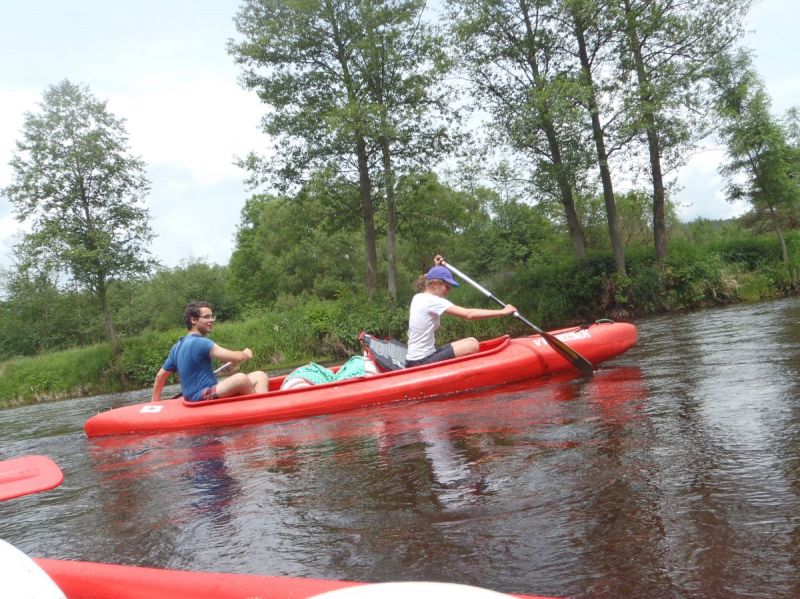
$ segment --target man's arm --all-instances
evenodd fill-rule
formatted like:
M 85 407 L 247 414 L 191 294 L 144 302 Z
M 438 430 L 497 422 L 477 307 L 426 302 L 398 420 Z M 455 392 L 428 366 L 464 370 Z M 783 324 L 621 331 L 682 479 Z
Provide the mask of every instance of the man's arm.
M 253 355 L 251 349 L 247 348 L 240 351 L 230 350 L 222 347 L 216 344 L 214 344 L 211 349 L 210 353 L 210 357 L 219 361 L 228 362 L 240 363 L 251 359 Z
M 172 373 L 171 371 L 168 371 L 161 368 L 156 375 L 153 387 L 153 391 L 151 401 L 155 402 L 161 399 L 161 394 L 167 380 Z

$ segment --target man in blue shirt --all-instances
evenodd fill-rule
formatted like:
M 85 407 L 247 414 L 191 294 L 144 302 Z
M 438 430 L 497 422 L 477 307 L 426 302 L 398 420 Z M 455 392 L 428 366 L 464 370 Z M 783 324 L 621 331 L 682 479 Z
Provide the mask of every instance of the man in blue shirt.
M 196 401 L 259 393 L 265 393 L 268 389 L 268 378 L 266 372 L 236 373 L 219 382 L 212 368 L 212 359 L 227 362 L 239 363 L 252 359 L 252 349 L 246 348 L 241 351 L 229 350 L 218 345 L 206 337 L 212 330 L 215 319 L 212 308 L 208 302 L 189 303 L 184 313 L 184 320 L 189 332 L 175 343 L 171 349 L 167 358 L 155 378 L 153 389 L 152 401 L 159 401 L 164 386 L 170 375 L 177 371 L 181 380 L 183 398 L 190 401 Z

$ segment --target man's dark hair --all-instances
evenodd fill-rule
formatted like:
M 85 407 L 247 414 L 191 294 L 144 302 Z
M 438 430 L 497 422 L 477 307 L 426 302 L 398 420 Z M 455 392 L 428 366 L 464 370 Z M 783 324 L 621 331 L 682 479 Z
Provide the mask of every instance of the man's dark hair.
M 187 305 L 185 309 L 183 318 L 188 330 L 192 329 L 192 318 L 199 318 L 201 314 L 201 308 L 208 308 L 213 310 L 211 304 L 206 301 L 196 301 Z

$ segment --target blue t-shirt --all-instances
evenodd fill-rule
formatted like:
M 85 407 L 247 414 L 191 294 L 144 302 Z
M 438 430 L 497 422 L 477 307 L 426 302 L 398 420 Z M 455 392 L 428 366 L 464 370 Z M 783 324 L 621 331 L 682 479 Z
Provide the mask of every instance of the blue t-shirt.
M 173 372 L 177 371 L 181 379 L 182 393 L 185 399 L 192 401 L 200 399 L 204 389 L 217 384 L 217 379 L 213 371 L 210 353 L 214 343 L 208 338 L 195 334 L 188 334 L 176 341 L 162 367 L 166 371 Z

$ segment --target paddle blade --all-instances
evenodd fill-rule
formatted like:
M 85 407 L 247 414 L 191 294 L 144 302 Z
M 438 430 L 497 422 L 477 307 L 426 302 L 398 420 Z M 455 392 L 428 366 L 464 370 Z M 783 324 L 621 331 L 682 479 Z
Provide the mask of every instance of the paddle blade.
M 40 455 L 32 455 L 0 461 L 0 501 L 55 488 L 63 482 L 63 474 L 59 467 L 49 457 Z
M 546 332 L 542 331 L 540 333 L 547 343 L 562 356 L 573 364 L 583 375 L 592 376 L 594 371 L 593 365 L 576 351 L 554 336 Z

